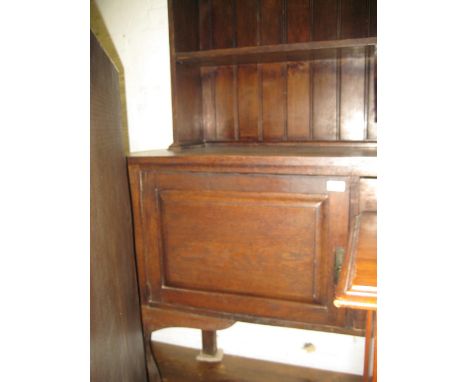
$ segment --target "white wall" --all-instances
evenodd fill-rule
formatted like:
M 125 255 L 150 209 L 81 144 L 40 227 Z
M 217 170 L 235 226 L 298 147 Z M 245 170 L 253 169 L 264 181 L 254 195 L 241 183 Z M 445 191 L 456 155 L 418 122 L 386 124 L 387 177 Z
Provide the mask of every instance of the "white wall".
M 364 358 L 364 341 L 362 337 L 313 331 L 238 322 L 231 327 L 218 332 L 218 346 L 227 354 L 281 363 L 354 374 L 362 374 Z M 200 330 L 185 328 L 167 328 L 153 333 L 152 339 L 166 343 L 200 349 L 201 343 L 201 334 Z M 314 345 L 304 347 L 308 344 Z
M 127 119 L 129 134 L 130 148 L 131 152 L 160 148 L 167 148 L 172 142 L 172 118 L 170 88 L 170 73 L 168 27 L 167 4 L 166 0 L 94 0 L 105 23 L 124 68 L 127 110 Z
M 167 6 L 166 0 L 94 0 L 110 34 L 125 71 L 125 79 L 128 126 L 131 152 L 159 148 L 167 148 L 172 142 L 172 125 L 169 52 Z M 364 342 L 363 338 L 344 335 L 241 323 L 237 323 L 231 328 L 219 332 L 219 345 L 225 353 L 305 366 L 358 374 L 362 374 L 363 362 Z M 201 343 L 200 332 L 192 329 L 170 328 L 154 333 L 153 338 L 169 343 L 193 347 L 198 347 Z M 307 341 L 315 346 L 315 352 L 308 352 L 302 348 Z

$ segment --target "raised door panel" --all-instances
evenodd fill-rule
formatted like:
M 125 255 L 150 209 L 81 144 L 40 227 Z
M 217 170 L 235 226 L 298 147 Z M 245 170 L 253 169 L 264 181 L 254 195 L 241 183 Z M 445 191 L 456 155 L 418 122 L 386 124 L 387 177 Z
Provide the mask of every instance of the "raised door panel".
M 327 177 L 317 176 L 172 172 L 165 169 L 150 169 L 141 172 L 135 184 L 141 185 L 140 202 L 135 205 L 141 212 L 140 226 L 143 238 L 143 248 L 138 252 L 139 264 L 144 270 L 140 279 L 146 303 L 151 305 L 170 304 L 248 317 L 266 318 L 323 325 L 341 325 L 341 317 L 333 307 L 334 286 L 333 281 L 334 251 L 337 246 L 345 246 L 348 220 L 349 191 L 327 192 Z M 348 178 L 333 178 L 348 185 Z
M 317 284 L 322 245 L 321 239 L 323 228 L 323 205 L 328 197 L 321 195 L 258 193 L 222 191 L 190 191 L 168 190 L 160 193 L 164 244 L 165 286 L 183 288 L 306 302 L 317 301 L 319 289 Z

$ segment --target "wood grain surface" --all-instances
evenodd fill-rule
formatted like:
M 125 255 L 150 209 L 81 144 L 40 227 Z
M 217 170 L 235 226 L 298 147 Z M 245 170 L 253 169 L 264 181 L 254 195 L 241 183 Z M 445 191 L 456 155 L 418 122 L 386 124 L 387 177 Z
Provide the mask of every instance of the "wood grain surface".
M 91 247 L 91 382 L 133 382 L 146 381 L 142 327 L 141 326 L 134 254 L 132 223 L 124 144 L 120 116 L 120 104 L 118 74 L 94 36 L 91 36 L 91 159 L 91 198 L 90 235 Z

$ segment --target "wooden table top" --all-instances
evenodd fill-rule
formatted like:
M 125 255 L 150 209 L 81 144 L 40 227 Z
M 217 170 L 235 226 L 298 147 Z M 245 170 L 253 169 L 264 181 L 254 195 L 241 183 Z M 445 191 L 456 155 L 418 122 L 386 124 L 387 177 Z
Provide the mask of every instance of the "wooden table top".
M 346 307 L 356 309 L 377 310 L 377 212 L 364 212 L 357 217 L 353 228 L 350 237 L 348 249 L 346 256 L 340 275 L 334 304 L 338 307 Z

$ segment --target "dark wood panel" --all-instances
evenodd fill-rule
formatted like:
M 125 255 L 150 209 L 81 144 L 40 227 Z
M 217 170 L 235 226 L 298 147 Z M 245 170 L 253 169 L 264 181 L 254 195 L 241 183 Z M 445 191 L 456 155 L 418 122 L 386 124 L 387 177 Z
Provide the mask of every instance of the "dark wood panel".
M 199 44 L 200 50 L 212 49 L 213 46 L 212 41 L 212 15 L 211 0 L 199 0 Z
M 259 136 L 259 112 L 259 87 L 258 80 L 257 65 L 239 65 L 238 70 L 238 104 L 239 126 L 239 136 L 241 140 L 258 140 Z
M 176 71 L 175 100 L 175 105 L 173 105 L 173 110 L 175 137 L 177 142 L 197 142 L 203 140 L 202 119 L 202 97 L 200 71 L 198 67 L 186 65 L 177 65 Z
M 287 83 L 287 134 L 288 140 L 307 140 L 310 136 L 310 99 L 309 101 L 310 93 L 310 75 L 309 64 L 306 62 L 295 62 L 293 63 L 289 63 L 287 68 L 288 72 Z
M 313 29 L 312 38 L 316 41 L 337 39 L 338 37 L 337 33 L 338 11 L 338 0 L 313 0 Z
M 199 350 L 191 349 L 157 342 L 153 342 L 153 349 L 161 369 L 161 374 L 166 382 L 185 382 L 189 381 L 196 382 L 229 382 L 233 381 L 240 382 L 353 382 L 362 382 L 362 376 L 334 372 L 276 363 L 234 356 L 225 354 L 222 363 L 201 363 L 195 360 Z
M 215 98 L 216 120 L 216 136 L 218 140 L 231 140 L 235 139 L 235 120 L 234 113 L 237 112 L 234 108 L 235 96 L 236 89 L 234 87 L 234 66 L 221 66 L 216 69 L 215 86 Z
M 198 50 L 199 44 L 199 25 L 198 4 L 196 1 L 178 0 L 171 0 L 175 27 L 174 30 L 174 41 L 175 51 L 187 51 Z
M 342 50 L 341 61 L 341 93 L 340 98 L 341 102 L 340 115 L 340 139 L 347 140 L 361 140 L 366 139 L 367 135 L 366 117 L 365 112 L 366 108 L 365 103 L 366 86 L 365 75 L 365 48 L 348 48 Z
M 257 0 L 238 0 L 236 3 L 236 17 L 237 27 L 236 25 L 237 43 L 238 47 L 259 45 L 259 9 Z
M 313 135 L 314 139 L 319 140 L 337 140 L 337 104 L 336 100 L 337 94 L 337 64 L 336 59 L 318 59 L 313 61 L 313 113 L 312 117 Z
M 282 299 L 311 303 L 317 299 L 316 276 L 321 272 L 315 267 L 321 263 L 319 257 L 324 254 L 320 237 L 322 228 L 323 203 L 327 196 L 317 195 L 260 193 L 217 191 L 184 191 L 168 190 L 161 193 L 162 223 L 164 231 L 164 254 L 167 286 Z M 225 277 L 227 271 L 230 278 Z
M 234 5 L 233 0 L 212 0 L 212 31 L 213 47 L 214 49 L 235 47 L 234 18 Z
M 261 44 L 265 45 L 272 44 L 278 44 L 284 42 L 283 37 L 283 18 L 284 20 L 283 11 L 283 0 L 260 0 L 260 32 Z
M 286 90 L 286 64 L 272 63 L 274 64 L 262 64 L 262 98 L 263 104 L 262 108 L 263 136 L 265 141 L 275 141 L 285 139 L 286 119 L 286 100 L 285 96 Z
M 340 38 L 355 38 L 368 36 L 369 32 L 369 0 L 341 0 L 341 15 Z
M 118 73 L 94 36 L 90 36 L 91 55 L 90 72 L 91 78 L 90 169 L 90 297 L 91 381 L 95 382 L 146 381 L 145 360 L 142 329 L 141 325 L 133 244 L 132 220 L 124 144 L 124 140 L 121 121 Z
M 290 43 L 301 42 L 305 42 L 310 40 L 311 26 L 311 17 L 310 0 L 289 0 L 287 3 L 287 42 Z

